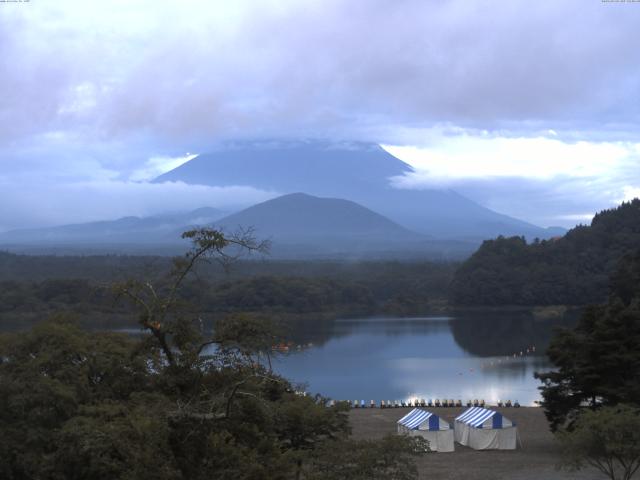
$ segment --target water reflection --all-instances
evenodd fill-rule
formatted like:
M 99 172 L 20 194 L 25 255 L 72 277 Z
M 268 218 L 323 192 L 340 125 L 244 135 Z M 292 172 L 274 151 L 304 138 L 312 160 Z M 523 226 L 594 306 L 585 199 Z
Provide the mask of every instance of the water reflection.
M 552 368 L 544 354 L 555 326 L 573 326 L 581 312 L 575 311 L 551 318 L 535 315 L 530 311 L 497 311 L 457 312 L 451 316 L 436 316 L 416 318 L 384 318 L 342 319 L 331 321 L 312 319 L 290 322 L 288 329 L 294 347 L 275 361 L 275 369 L 295 382 L 307 382 L 310 391 L 319 392 L 336 399 L 392 400 L 414 398 L 483 399 L 488 402 L 510 399 L 528 405 L 539 399 L 538 384 L 532 373 Z M 111 316 L 105 322 L 92 325 L 94 329 L 124 331 L 131 334 L 141 334 L 140 329 L 130 324 L 131 320 Z M 15 326 L 0 321 L 0 330 L 9 331 L 25 327 L 24 323 Z M 308 346 L 298 350 L 295 345 Z
M 277 370 L 294 381 L 308 382 L 310 391 L 319 392 L 337 399 L 394 400 L 414 397 L 467 399 L 482 398 L 489 402 L 508 399 L 518 400 L 523 404 L 530 404 L 539 399 L 538 383 L 533 377 L 533 371 L 551 368 L 544 353 L 554 325 L 568 325 L 573 320 L 565 318 L 541 321 L 529 314 L 468 314 L 452 317 L 342 319 L 332 322 L 313 323 L 306 325 L 306 338 L 316 338 L 312 348 L 282 356 L 276 363 Z
M 508 355 L 515 353 L 526 352 L 527 348 L 535 346 L 538 355 L 543 355 L 548 345 L 555 327 L 569 327 L 575 325 L 580 314 L 580 310 L 570 310 L 561 315 L 554 316 L 550 318 L 537 315 L 532 310 L 512 311 L 495 311 L 481 311 L 461 313 L 456 314 L 455 321 L 450 323 L 455 340 L 461 347 L 471 354 L 479 356 Z

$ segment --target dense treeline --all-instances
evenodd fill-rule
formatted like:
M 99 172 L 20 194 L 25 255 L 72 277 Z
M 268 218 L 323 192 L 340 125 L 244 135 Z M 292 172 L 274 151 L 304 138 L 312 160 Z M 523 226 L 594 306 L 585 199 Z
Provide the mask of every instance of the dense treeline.
M 253 311 L 303 313 L 320 312 L 330 309 L 335 310 L 371 311 L 376 307 L 371 291 L 363 285 L 323 278 L 261 276 L 248 279 L 214 283 L 203 281 L 186 283 L 183 296 L 200 311 L 229 313 Z M 116 297 L 109 285 L 96 285 L 85 279 L 57 279 L 40 282 L 0 282 L 0 313 L 43 313 L 60 310 L 82 313 L 92 311 L 109 312 L 126 311 L 122 305 L 116 302 Z
M 431 287 L 438 287 L 443 293 L 447 286 L 442 284 L 442 275 L 451 275 L 457 266 L 457 262 L 438 262 L 423 260 L 400 261 L 396 260 L 349 261 L 327 260 L 279 260 L 242 258 L 235 262 L 230 270 L 224 271 L 214 264 L 198 265 L 198 277 L 213 281 L 221 281 L 267 275 L 274 276 L 322 277 L 355 280 L 387 280 L 392 276 L 400 281 L 407 279 L 416 279 L 421 282 L 427 281 Z M 172 257 L 148 255 L 93 255 L 89 256 L 71 255 L 60 256 L 52 255 L 24 255 L 0 251 L 0 281 L 39 281 L 55 279 L 87 279 L 96 282 L 108 283 L 125 278 L 158 278 L 171 267 Z M 396 288 L 399 292 L 404 286 Z M 434 277 L 430 281 L 428 276 Z
M 257 262 L 246 261 L 235 264 L 226 274 L 214 265 L 204 264 L 198 267 L 197 275 L 183 285 L 183 298 L 201 314 L 222 314 L 240 312 L 253 312 L 287 314 L 365 315 L 376 313 L 397 314 L 418 314 L 443 303 L 456 265 L 443 263 L 368 262 L 358 263 L 318 262 Z M 51 314 L 62 311 L 80 314 L 84 325 L 110 328 L 126 322 L 127 309 L 121 302 L 117 302 L 110 285 L 115 281 L 127 277 L 162 280 L 161 272 L 168 270 L 170 259 L 159 257 L 32 257 L 0 253 L 0 321 L 7 327 L 26 326 Z
M 85 256 L 29 255 L 16 254 L 0 251 L 0 281 L 41 281 L 51 279 L 90 279 L 96 281 L 114 281 L 125 276 L 131 276 L 158 275 L 171 265 L 171 259 L 167 257 L 149 256 L 107 255 Z
M 595 216 L 590 226 L 578 226 L 561 238 L 542 241 L 536 240 L 529 245 L 523 237 L 501 238 L 484 242 L 477 252 L 458 269 L 451 285 L 451 300 L 458 305 L 548 305 L 559 304 L 582 305 L 602 302 L 606 299 L 608 288 L 608 278 L 614 271 L 620 259 L 640 246 L 640 200 L 636 199 L 613 209 L 603 211 Z
M 202 304 L 208 311 L 267 311 L 272 310 L 299 313 L 320 312 L 328 308 L 343 312 L 353 311 L 357 312 L 370 311 L 375 308 L 375 302 L 371 290 L 362 284 L 321 278 L 260 276 L 249 279 L 222 283 L 205 291 Z
M 107 308 L 112 304 L 113 300 L 107 287 L 101 287 L 93 286 L 87 279 L 58 279 L 56 280 L 47 280 L 40 282 L 24 282 L 6 281 L 0 282 L 0 312 L 41 312 L 59 308 L 65 309 L 72 304 L 80 310 L 88 308 L 93 309 L 97 308 L 102 309 Z

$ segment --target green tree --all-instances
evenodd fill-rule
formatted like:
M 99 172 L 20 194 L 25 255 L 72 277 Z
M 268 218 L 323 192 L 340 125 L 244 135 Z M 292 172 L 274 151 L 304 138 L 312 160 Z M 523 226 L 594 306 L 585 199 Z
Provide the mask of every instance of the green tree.
M 1 335 L 0 345 L 0 477 L 10 480 L 53 479 L 138 479 L 171 480 L 319 478 L 317 472 L 333 459 L 322 459 L 321 452 L 332 452 L 332 446 L 360 451 L 362 455 L 348 460 L 348 466 L 392 478 L 413 478 L 406 456 L 385 456 L 384 461 L 365 454 L 359 443 L 350 441 L 346 407 L 341 404 L 329 406 L 323 397 L 299 396 L 289 382 L 255 360 L 258 354 L 269 344 L 274 334 L 252 317 L 234 316 L 223 321 L 215 335 L 207 337 L 197 314 L 185 309 L 180 292 L 185 278 L 208 256 L 225 264 L 239 254 L 238 250 L 228 255 L 226 248 L 255 249 L 262 248 L 249 237 L 226 237 L 217 231 L 197 230 L 183 235 L 193 240 L 195 248 L 178 261 L 164 283 L 128 281 L 115 288 L 136 307 L 140 326 L 149 334 L 140 339 L 111 333 L 83 331 L 65 317 L 46 322 L 27 332 Z M 400 438 L 386 439 L 387 450 L 404 448 L 408 441 Z
M 571 430 L 563 431 L 557 434 L 563 450 L 563 466 L 571 470 L 580 470 L 586 465 L 596 468 L 612 480 L 630 480 L 634 474 L 640 467 L 640 410 L 636 407 L 622 405 L 614 407 L 604 407 L 594 411 L 584 411 L 577 419 Z
M 181 298 L 181 289 L 188 276 L 194 272 L 200 262 L 213 260 L 226 268 L 246 252 L 265 252 L 268 248 L 268 243 L 255 241 L 251 230 L 242 230 L 235 234 L 227 236 L 220 231 L 202 228 L 184 232 L 181 237 L 192 241 L 192 249 L 186 253 L 184 257 L 179 257 L 174 260 L 173 267 L 162 285 L 154 285 L 149 281 L 131 280 L 114 286 L 115 293 L 128 299 L 138 311 L 138 321 L 141 327 L 153 335 L 169 367 L 179 370 L 182 367 L 189 367 L 198 362 L 200 353 L 204 347 L 212 342 L 203 337 L 202 325 L 196 323 L 198 319 L 185 316 L 185 305 Z
M 232 314 L 216 322 L 215 331 L 210 343 L 217 345 L 223 351 L 235 350 L 249 361 L 259 362 L 262 356 L 266 357 L 270 371 L 272 367 L 271 357 L 272 348 L 283 337 L 283 333 L 270 319 L 248 314 Z
M 314 453 L 312 467 L 306 477 L 310 480 L 385 480 L 389 479 L 400 480 L 410 480 L 416 478 L 418 472 L 413 457 L 428 450 L 428 442 L 420 437 L 414 437 L 389 435 L 384 437 L 380 440 L 366 440 L 329 443 L 325 444 Z
M 60 461 L 60 452 L 86 424 L 82 419 L 95 418 L 101 404 L 104 414 L 102 422 L 107 428 L 106 410 L 111 410 L 114 418 L 131 408 L 134 394 L 139 404 L 145 394 L 153 390 L 153 380 L 145 358 L 136 355 L 133 342 L 125 336 L 107 333 L 89 334 L 81 330 L 68 318 L 58 317 L 27 332 L 18 334 L 5 334 L 0 337 L 0 456 L 0 477 L 10 479 L 25 479 L 42 478 L 45 474 L 53 478 L 60 474 L 61 478 L 80 478 L 64 474 L 56 467 L 68 464 Z M 133 466 L 125 461 L 117 461 L 117 456 L 111 456 L 110 466 L 89 462 L 82 469 L 92 474 L 83 478 L 107 478 L 101 472 L 124 472 Z M 91 440 L 84 436 L 86 449 L 80 448 L 76 453 L 93 459 Z M 128 436 L 122 435 L 118 442 L 120 449 L 131 445 Z M 136 463 L 138 468 L 154 467 L 162 462 L 145 464 L 141 458 Z M 85 431 L 95 438 L 100 436 L 95 430 L 88 427 Z M 147 405 L 138 412 L 151 412 Z M 149 438 L 154 438 L 156 434 L 148 431 Z
M 601 405 L 615 405 L 621 403 L 640 404 L 640 308 L 640 295 L 627 292 L 637 292 L 640 284 L 640 255 L 636 254 L 624 258 L 619 269 L 624 273 L 618 273 L 614 278 L 626 278 L 625 282 L 613 281 L 609 302 L 605 305 L 587 308 L 575 329 L 559 331 L 552 341 L 547 354 L 557 368 L 553 371 L 535 374 L 543 383 L 541 390 L 546 414 L 554 431 L 573 419 L 584 405 L 595 408 Z M 635 277 L 628 272 L 636 272 Z

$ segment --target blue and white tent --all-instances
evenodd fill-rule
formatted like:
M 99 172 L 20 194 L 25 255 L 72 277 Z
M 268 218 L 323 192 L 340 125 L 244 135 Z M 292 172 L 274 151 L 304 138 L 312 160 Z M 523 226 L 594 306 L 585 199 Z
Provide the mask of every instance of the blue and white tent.
M 413 436 L 420 436 L 429 441 L 429 447 L 431 451 L 446 452 L 450 452 L 454 451 L 454 436 L 450 424 L 436 415 L 429 411 L 415 408 L 406 415 L 397 421 L 397 425 L 398 433 Z
M 455 429 L 455 440 L 461 444 L 478 450 L 493 449 L 515 449 L 518 434 L 516 425 L 510 420 L 505 417 L 499 412 L 481 407 L 473 407 L 464 411 L 462 414 L 455 418 L 454 431 Z

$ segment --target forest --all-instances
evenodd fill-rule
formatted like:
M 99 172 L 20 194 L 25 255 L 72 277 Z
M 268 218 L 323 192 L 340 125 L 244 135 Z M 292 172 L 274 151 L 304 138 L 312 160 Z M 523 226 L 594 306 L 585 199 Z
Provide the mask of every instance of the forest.
M 186 303 L 203 315 L 218 317 L 235 312 L 277 314 L 290 318 L 315 316 L 319 318 L 373 314 L 414 315 L 442 307 L 446 302 L 447 288 L 457 265 L 453 263 L 415 262 L 305 262 L 257 261 L 246 260 L 236 262 L 226 270 L 217 264 L 203 263 L 181 289 Z M 128 279 L 160 279 L 171 264 L 171 259 L 163 257 L 89 256 L 46 256 L 38 257 L 0 253 L 0 321 L 13 329 L 26 327 L 57 312 L 77 313 L 86 327 L 111 328 L 130 324 L 129 307 L 118 300 L 112 289 L 112 283 Z
M 640 200 L 635 199 L 612 209 L 603 211 L 595 215 L 589 226 L 579 225 L 562 237 L 548 240 L 535 240 L 529 244 L 523 237 L 500 238 L 485 241 L 477 251 L 457 269 L 450 287 L 450 302 L 459 305 L 585 305 L 603 302 L 608 297 L 608 280 L 622 258 L 640 248 Z

